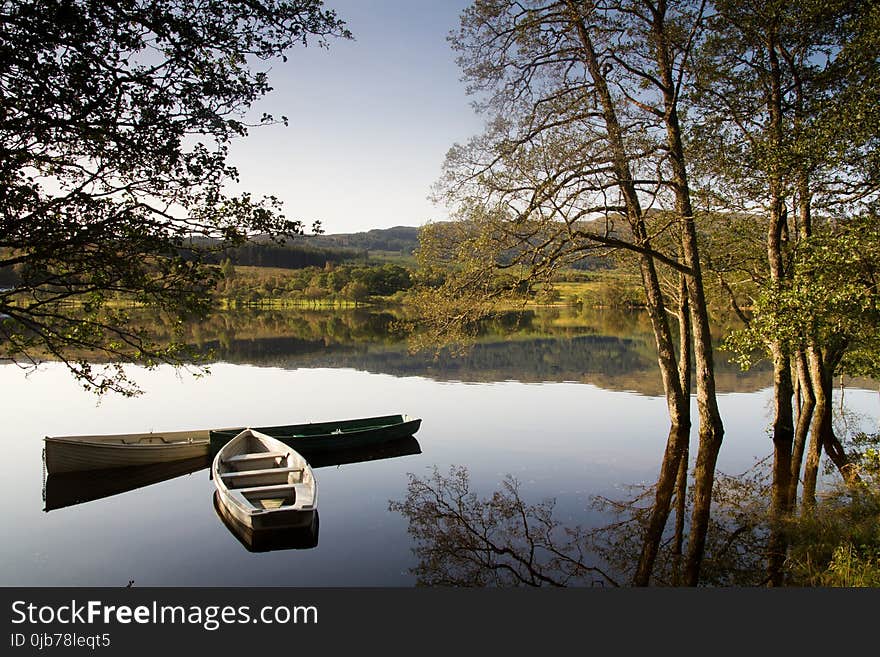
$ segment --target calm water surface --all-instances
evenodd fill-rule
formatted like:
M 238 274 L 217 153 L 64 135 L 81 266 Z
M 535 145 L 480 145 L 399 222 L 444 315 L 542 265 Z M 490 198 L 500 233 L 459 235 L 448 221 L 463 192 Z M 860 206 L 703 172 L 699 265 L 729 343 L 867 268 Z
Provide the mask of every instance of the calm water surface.
M 403 342 L 387 335 L 387 317 L 365 314 L 341 316 L 275 313 L 253 318 L 253 324 L 200 327 L 198 339 L 217 350 L 211 376 L 196 379 L 168 368 L 131 371 L 146 393 L 136 398 L 108 397 L 100 401 L 81 390 L 62 367 L 51 364 L 28 376 L 15 366 L 0 366 L 3 417 L 6 421 L 0 495 L 7 533 L 0 549 L 0 585 L 155 585 L 412 586 L 414 558 L 405 518 L 388 510 L 389 500 L 404 498 L 409 474 L 424 475 L 456 464 L 468 466 L 474 491 L 489 495 L 508 472 L 522 482 L 521 495 L 529 502 L 555 497 L 558 517 L 567 525 L 599 523 L 588 505 L 592 495 L 623 495 L 626 486 L 655 480 L 666 439 L 666 404 L 659 392 L 650 345 L 642 319 L 573 322 L 567 315 L 536 316 L 515 326 L 493 328 L 472 353 L 461 359 L 409 355 Z M 213 487 L 207 468 L 109 497 L 45 511 L 42 436 L 297 423 L 407 412 L 423 419 L 417 438 L 419 454 L 318 468 L 320 526 L 316 548 L 248 552 L 214 512 Z M 768 417 L 771 392 L 766 370 L 742 374 L 727 366 L 719 377 L 726 435 L 718 468 L 734 475 L 769 454 Z M 877 427 L 878 390 L 847 389 L 845 399 L 867 428 Z

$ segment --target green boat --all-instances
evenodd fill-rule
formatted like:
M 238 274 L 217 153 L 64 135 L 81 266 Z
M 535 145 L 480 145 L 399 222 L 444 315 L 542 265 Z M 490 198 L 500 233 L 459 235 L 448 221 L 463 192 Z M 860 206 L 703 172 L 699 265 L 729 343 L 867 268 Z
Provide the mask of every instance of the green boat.
M 391 415 L 385 416 L 304 424 L 263 427 L 252 427 L 257 431 L 268 435 L 287 444 L 305 456 L 328 451 L 373 446 L 413 436 L 420 427 L 421 419 L 405 415 Z M 244 429 L 210 430 L 211 453 L 215 454 L 223 446 Z

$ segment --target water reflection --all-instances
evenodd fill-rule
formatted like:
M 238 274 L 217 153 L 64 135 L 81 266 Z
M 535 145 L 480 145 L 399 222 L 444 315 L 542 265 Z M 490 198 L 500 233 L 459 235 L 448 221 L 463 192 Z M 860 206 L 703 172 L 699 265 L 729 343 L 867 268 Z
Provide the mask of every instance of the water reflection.
M 464 354 L 456 351 L 410 353 L 407 335 L 398 329 L 406 313 L 400 309 L 330 309 L 322 310 L 250 308 L 233 312 L 217 312 L 207 320 L 184 327 L 184 339 L 202 353 L 209 353 L 214 361 L 289 369 L 306 368 L 346 368 L 397 376 L 423 376 L 439 381 L 492 382 L 500 381 L 589 383 L 608 390 L 632 391 L 649 396 L 664 395 L 657 366 L 654 340 L 648 319 L 643 312 L 569 307 L 555 307 L 502 312 L 482 322 L 476 344 Z M 720 392 L 752 392 L 769 385 L 769 366 L 759 366 L 746 373 L 722 355 L 718 360 L 716 385 Z M 162 318 L 134 313 L 133 321 L 145 325 L 158 342 L 169 339 L 179 327 L 162 324 Z M 723 327 L 718 332 L 718 338 L 727 330 Z M 95 354 L 81 354 L 91 360 Z
M 543 382 L 566 381 L 589 383 L 606 389 L 633 391 L 652 396 L 663 395 L 662 384 L 657 370 L 654 342 L 648 320 L 644 313 L 571 308 L 545 308 L 502 313 L 484 323 L 475 346 L 465 353 L 409 353 L 406 336 L 395 330 L 401 316 L 398 312 L 365 310 L 309 311 L 255 311 L 217 314 L 209 321 L 189 328 L 189 339 L 202 348 L 212 351 L 217 361 L 286 368 L 349 368 L 399 376 L 423 376 L 442 381 L 490 382 L 501 381 Z M 760 366 L 746 373 L 720 357 L 717 385 L 721 392 L 752 392 L 768 385 L 768 370 Z
M 604 568 L 589 561 L 592 555 L 591 533 L 580 527 L 564 527 L 554 516 L 555 501 L 549 499 L 536 504 L 527 504 L 520 495 L 518 482 L 508 474 L 500 489 L 487 499 L 480 499 L 470 489 L 469 473 L 465 467 L 452 467 L 445 477 L 435 468 L 432 476 L 425 478 L 410 475 L 406 498 L 390 502 L 389 509 L 400 513 L 408 520 L 408 530 L 416 545 L 413 550 L 419 562 L 411 571 L 421 586 L 522 586 L 543 587 L 619 585 L 617 579 Z
M 210 464 L 210 458 L 207 455 L 178 461 L 100 470 L 54 473 L 45 475 L 43 486 L 44 511 L 51 511 L 112 496 L 172 479 L 207 468 Z
M 422 454 L 420 443 L 414 436 L 410 436 L 385 443 L 376 445 L 357 447 L 331 451 L 310 453 L 306 451 L 302 452 L 313 469 L 328 467 L 337 467 L 342 465 L 389 459 L 405 456 Z
M 508 474 L 496 492 L 483 499 L 472 492 L 468 468 L 453 465 L 445 476 L 436 469 L 427 477 L 410 476 L 405 498 L 389 502 L 389 510 L 400 513 L 407 521 L 417 565 L 409 569 L 421 586 L 529 587 L 588 586 L 626 586 L 632 583 L 642 551 L 656 486 L 644 485 L 626 487 L 626 494 L 614 499 L 595 495 L 590 506 L 605 520 L 590 527 L 566 525 L 556 517 L 553 498 L 532 504 L 521 498 L 519 482 Z M 770 472 L 766 458 L 742 474 L 717 476 L 712 513 L 699 582 L 706 586 L 765 586 L 768 581 Z M 660 544 L 651 579 L 652 586 L 682 586 L 683 550 L 669 527 Z M 816 568 L 794 550 L 786 571 L 791 585 L 815 584 Z M 798 549 L 814 556 L 830 547 L 814 542 L 817 531 L 831 535 L 829 519 L 797 527 L 792 523 L 789 532 L 807 531 L 808 541 Z M 852 503 L 853 490 L 831 487 L 825 499 L 845 498 L 844 508 Z M 846 516 L 836 524 L 854 523 L 852 510 L 831 505 L 830 513 Z M 876 494 L 864 489 L 859 493 L 873 504 L 871 508 L 876 515 Z M 688 516 L 693 502 L 689 496 L 682 510 Z M 869 530 L 876 528 L 875 516 Z

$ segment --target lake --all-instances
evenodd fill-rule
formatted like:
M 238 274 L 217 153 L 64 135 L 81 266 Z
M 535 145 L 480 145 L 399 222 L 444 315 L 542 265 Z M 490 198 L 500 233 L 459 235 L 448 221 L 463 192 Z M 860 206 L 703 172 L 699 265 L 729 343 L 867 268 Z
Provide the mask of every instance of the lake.
M 468 354 L 410 354 L 402 337 L 394 333 L 394 316 L 376 312 L 251 312 L 246 317 L 220 316 L 191 330 L 191 339 L 215 351 L 210 375 L 199 378 L 166 367 L 129 370 L 145 394 L 132 398 L 110 396 L 100 399 L 83 391 L 60 364 L 47 364 L 31 374 L 11 365 L 0 366 L 3 414 L 8 426 L 0 487 L 6 531 L 0 563 L 0 583 L 6 586 L 134 586 L 414 586 L 412 542 L 405 517 L 389 509 L 389 502 L 406 496 L 409 472 L 422 477 L 457 464 L 468 467 L 473 491 L 491 495 L 508 473 L 519 479 L 521 497 L 531 502 L 555 497 L 557 517 L 567 526 L 602 522 L 589 503 L 594 495 L 623 496 L 631 484 L 649 484 L 656 478 L 669 427 L 645 317 L 563 309 L 518 315 L 490 326 Z M 251 552 L 219 518 L 213 504 L 214 487 L 207 468 L 103 498 L 44 510 L 59 493 L 43 485 L 42 438 L 47 435 L 118 433 L 232 426 L 260 426 L 351 418 L 404 412 L 423 419 L 416 441 L 398 456 L 317 468 L 320 523 L 316 546 Z M 718 380 L 726 434 L 718 469 L 731 474 L 741 473 L 771 452 L 768 432 L 772 382 L 766 367 L 744 373 L 722 362 Z M 844 392 L 851 421 L 876 431 L 879 394 L 871 382 L 859 382 Z

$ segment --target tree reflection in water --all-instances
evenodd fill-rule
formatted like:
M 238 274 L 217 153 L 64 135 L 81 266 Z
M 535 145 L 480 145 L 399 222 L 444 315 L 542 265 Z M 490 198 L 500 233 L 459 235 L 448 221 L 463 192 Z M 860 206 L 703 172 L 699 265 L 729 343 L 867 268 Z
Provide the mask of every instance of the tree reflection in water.
M 409 521 L 409 532 L 416 542 L 415 552 L 420 562 L 412 571 L 421 586 L 564 586 L 617 585 L 616 580 L 599 567 L 586 563 L 589 535 L 580 528 L 563 527 L 553 516 L 554 501 L 547 500 L 531 505 L 524 502 L 520 496 L 518 482 L 508 474 L 499 490 L 487 499 L 481 500 L 470 489 L 467 468 L 453 466 L 445 477 L 436 468 L 430 477 L 423 479 L 411 474 L 405 500 L 389 502 L 390 510 L 400 512 Z
M 635 572 L 654 496 L 654 486 L 633 486 L 627 499 L 593 498 L 592 506 L 611 521 L 594 528 L 565 526 L 554 518 L 554 499 L 530 505 L 522 499 L 518 481 L 508 474 L 497 491 L 482 500 L 471 490 L 468 469 L 454 465 L 445 476 L 435 468 L 432 475 L 422 478 L 410 474 L 405 499 L 390 501 L 389 510 L 401 513 L 408 521 L 418 563 L 411 571 L 421 586 L 628 586 Z M 758 463 L 750 472 L 735 476 L 718 475 L 701 584 L 713 586 L 751 586 L 764 584 L 767 553 L 769 486 L 767 462 Z M 653 573 L 652 586 L 679 586 L 682 551 L 673 529 L 664 536 Z M 689 517 L 690 498 L 683 512 Z

